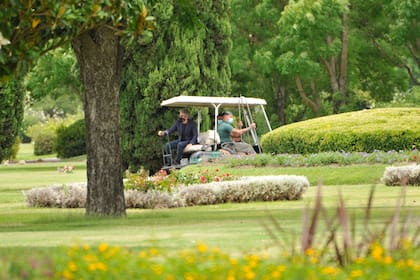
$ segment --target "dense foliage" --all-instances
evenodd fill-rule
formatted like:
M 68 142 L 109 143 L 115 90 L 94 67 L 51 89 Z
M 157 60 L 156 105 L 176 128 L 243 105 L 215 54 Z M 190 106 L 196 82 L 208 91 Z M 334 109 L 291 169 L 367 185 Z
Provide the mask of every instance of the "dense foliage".
M 74 156 L 82 155 L 86 154 L 86 128 L 84 118 L 75 122 L 67 127 L 61 127 L 57 129 L 57 136 L 55 149 L 59 158 L 68 158 Z
M 366 152 L 371 152 L 375 150 L 389 151 L 394 150 L 407 150 L 412 149 L 413 144 L 418 145 L 420 142 L 420 109 L 414 108 L 393 108 L 391 109 L 374 109 L 348 113 L 313 119 L 284 126 L 273 131 L 263 136 L 261 143 L 264 151 L 270 153 L 314 153 L 326 151 L 344 151 L 349 152 L 353 151 Z
M 151 5 L 150 12 L 155 15 L 157 28 L 154 32 L 154 38 L 152 43 L 146 46 L 139 45 L 126 50 L 121 97 L 121 110 L 122 142 L 124 162 L 133 171 L 139 170 L 140 165 L 153 171 L 161 167 L 161 146 L 165 144 L 157 136 L 157 131 L 171 126 L 175 120 L 178 112 L 174 109 L 160 108 L 160 102 L 165 99 L 182 94 L 187 95 L 207 95 L 222 96 L 230 94 L 230 71 L 227 56 L 231 48 L 230 33 L 231 33 L 228 15 L 229 8 L 228 1 L 224 0 L 211 1 L 197 0 L 192 2 L 192 9 L 178 1 L 166 1 L 165 5 L 161 5 L 161 1 L 152 1 L 156 5 Z
M 23 104 L 24 92 L 19 82 L 15 80 L 11 80 L 3 86 L 0 83 L 0 162 L 5 159 L 11 156 L 12 146 L 15 142 L 20 128 L 20 124 L 22 120 L 23 116 Z
M 390 102 L 395 94 L 407 91 L 413 85 L 418 85 L 419 73 L 420 38 L 418 13 L 420 6 L 419 2 L 410 0 L 364 1 L 355 0 L 349 1 L 323 0 L 279 1 L 268 0 L 256 1 L 232 0 L 232 11 L 233 47 L 230 57 L 232 72 L 232 92 L 242 94 L 263 97 L 269 101 L 268 110 L 273 127 L 331 113 L 342 112 L 374 107 L 378 102 Z

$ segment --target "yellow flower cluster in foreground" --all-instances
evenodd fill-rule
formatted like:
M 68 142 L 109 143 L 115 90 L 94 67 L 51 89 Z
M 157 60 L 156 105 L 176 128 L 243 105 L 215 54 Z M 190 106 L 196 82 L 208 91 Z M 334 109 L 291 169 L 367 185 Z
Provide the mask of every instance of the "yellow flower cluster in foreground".
M 340 267 L 332 260 L 326 262 L 320 260 L 320 252 L 311 248 L 307 249 L 302 255 L 282 256 L 265 254 L 248 254 L 232 256 L 215 247 L 211 248 L 203 243 L 199 243 L 195 248 L 169 253 L 153 247 L 139 251 L 113 246 L 104 243 L 94 247 L 86 245 L 74 246 L 68 250 L 67 257 L 56 261 L 60 262 L 56 266 L 58 270 L 56 275 L 58 279 L 186 279 L 190 280 L 201 279 L 225 279 L 229 280 L 242 279 L 356 279 L 390 278 L 401 279 L 414 279 L 420 272 L 420 264 L 416 248 L 408 248 L 404 253 L 390 256 L 380 244 L 372 244 L 366 257 L 359 257 L 345 267 Z

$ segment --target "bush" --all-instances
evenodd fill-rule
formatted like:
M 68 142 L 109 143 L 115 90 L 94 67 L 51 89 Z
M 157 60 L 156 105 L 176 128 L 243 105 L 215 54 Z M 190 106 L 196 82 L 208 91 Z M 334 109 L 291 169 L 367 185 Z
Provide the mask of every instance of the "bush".
M 37 155 L 44 155 L 51 154 L 54 152 L 54 148 L 56 140 L 56 133 L 50 130 L 46 129 L 38 133 L 36 138 L 35 139 L 34 150 L 34 154 Z
M 324 166 L 334 164 L 342 165 L 361 164 L 383 164 L 404 163 L 417 162 L 420 157 L 420 151 L 416 150 L 411 151 L 390 151 L 386 152 L 380 151 L 375 151 L 371 153 L 361 152 L 354 152 L 350 153 L 346 152 L 323 152 L 315 154 L 308 154 L 304 155 L 300 154 L 280 154 L 274 155 L 260 154 L 253 156 L 231 157 L 226 157 L 223 160 L 227 166 L 232 168 L 240 166 L 251 166 L 260 167 L 262 166 L 261 162 L 264 162 L 264 166 L 290 166 L 294 167 L 305 166 Z
M 416 185 L 420 187 L 420 165 L 407 165 L 409 166 L 387 167 L 382 178 L 381 179 L 384 184 L 388 186 Z
M 15 138 L 15 142 L 14 143 L 10 149 L 9 154 L 6 155 L 6 159 L 7 159 L 11 160 L 16 159 L 17 154 L 19 150 L 21 141 L 20 137 L 19 136 Z
M 125 191 L 126 208 L 167 208 L 214 204 L 229 202 L 265 201 L 288 200 L 298 200 L 309 185 L 307 178 L 303 176 L 281 175 L 283 176 L 272 176 L 246 177 L 241 180 L 218 182 L 214 182 L 206 184 L 197 184 L 189 186 L 183 186 L 173 189 L 172 192 L 153 189 L 146 191 L 140 191 L 132 189 Z M 55 207 L 62 208 L 85 207 L 86 199 L 86 184 L 80 184 L 64 186 L 55 186 L 44 188 L 36 188 L 24 192 L 25 201 L 28 206 L 37 207 Z
M 67 158 L 80 155 L 86 154 L 86 132 L 85 121 L 82 119 L 75 122 L 67 127 L 63 126 L 57 129 L 57 135 L 56 146 L 57 156 L 60 158 Z
M 366 152 L 371 152 L 377 150 L 385 151 L 396 150 L 410 150 L 413 144 L 419 146 L 420 140 L 420 108 L 389 108 L 387 109 L 376 109 L 353 112 L 313 119 L 280 127 L 267 134 L 262 137 L 261 144 L 264 151 L 268 153 L 293 153 L 302 154 L 323 152 L 327 151 Z

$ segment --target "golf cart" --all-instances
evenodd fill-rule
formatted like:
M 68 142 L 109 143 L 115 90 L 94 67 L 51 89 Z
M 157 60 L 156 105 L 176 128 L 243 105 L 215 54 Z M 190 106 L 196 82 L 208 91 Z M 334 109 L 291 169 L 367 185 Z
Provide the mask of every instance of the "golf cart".
M 188 149 L 184 150 L 183 158 L 180 165 L 174 168 L 180 168 L 185 165 L 198 163 L 204 160 L 211 160 L 227 154 L 235 154 L 235 151 L 229 143 L 220 144 L 220 138 L 217 132 L 218 118 L 221 109 L 226 110 L 238 109 L 239 119 L 243 117 L 244 125 L 248 127 L 254 122 L 252 114 L 259 110 L 262 112 L 269 131 L 272 130 L 267 116 L 264 107 L 267 103 L 264 99 L 245 97 L 221 97 L 199 96 L 177 96 L 172 98 L 162 101 L 161 106 L 182 108 L 189 107 L 207 108 L 214 110 L 214 129 L 203 132 L 200 131 L 202 118 L 201 110 L 198 110 L 198 114 L 196 122 L 198 127 L 197 128 L 199 134 L 198 139 L 199 144 L 193 146 Z M 259 142 L 259 138 L 254 127 L 250 132 L 254 149 L 258 153 L 262 152 Z M 171 154 L 167 154 L 163 151 L 163 161 L 164 165 L 162 169 L 168 170 L 173 167 L 167 164 L 171 159 Z

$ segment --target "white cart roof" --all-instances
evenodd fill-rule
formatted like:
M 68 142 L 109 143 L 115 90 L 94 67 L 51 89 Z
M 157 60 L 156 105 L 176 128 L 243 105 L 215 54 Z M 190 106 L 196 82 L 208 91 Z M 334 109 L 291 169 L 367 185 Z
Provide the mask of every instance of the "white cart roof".
M 265 100 L 260 98 L 240 97 L 221 97 L 199 96 L 177 96 L 163 101 L 160 106 L 175 107 L 185 107 L 189 106 L 206 107 L 210 107 L 210 108 L 218 106 L 227 107 L 236 107 L 240 105 L 249 106 L 259 106 L 267 104 Z

